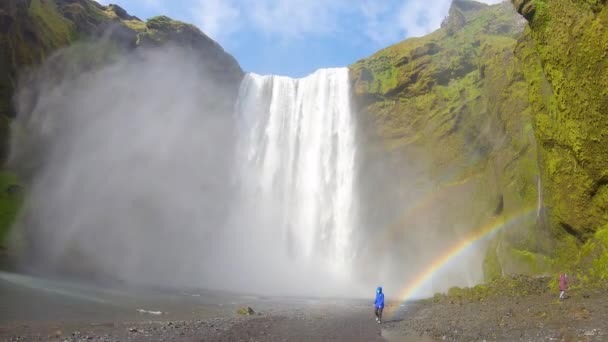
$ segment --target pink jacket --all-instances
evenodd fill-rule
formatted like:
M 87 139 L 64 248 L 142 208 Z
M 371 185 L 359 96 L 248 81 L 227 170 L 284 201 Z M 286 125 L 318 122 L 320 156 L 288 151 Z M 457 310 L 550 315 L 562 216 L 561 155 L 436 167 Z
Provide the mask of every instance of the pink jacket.
M 559 285 L 560 291 L 566 291 L 567 287 L 567 275 L 565 274 L 561 274 L 559 280 Z

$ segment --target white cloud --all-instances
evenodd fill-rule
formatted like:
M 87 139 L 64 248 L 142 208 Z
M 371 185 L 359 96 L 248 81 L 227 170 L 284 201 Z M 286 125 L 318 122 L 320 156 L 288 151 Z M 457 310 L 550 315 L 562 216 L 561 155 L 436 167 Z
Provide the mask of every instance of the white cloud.
M 417 0 L 405 3 L 399 10 L 399 23 L 401 28 L 407 36 L 414 37 L 422 36 L 431 32 L 439 27 L 442 20 L 446 17 L 452 1 L 434 1 L 430 2 Z
M 399 21 L 400 27 L 408 37 L 419 37 L 438 29 L 442 21 L 448 14 L 451 4 L 451 0 L 438 0 L 432 1 L 415 0 L 405 2 L 399 11 Z M 497 4 L 506 0 L 478 0 L 478 2 L 489 4 Z
M 330 2 L 323 0 L 289 0 L 283 1 L 269 0 L 197 0 L 193 14 L 193 19 L 206 33 L 215 38 L 220 37 L 225 37 L 239 30 L 253 30 L 264 34 L 275 35 L 282 39 L 289 39 L 298 38 L 307 35 L 330 35 L 338 31 L 337 20 L 341 14 L 348 11 L 348 0 L 334 0 Z
M 387 13 L 391 13 L 392 7 L 390 3 L 371 0 L 362 0 L 359 9 L 364 19 L 364 24 L 363 28 L 365 36 L 373 41 L 374 43 L 383 44 L 388 41 L 396 41 L 401 35 L 400 29 L 395 23 L 397 22 L 395 17 L 386 18 Z
M 192 13 L 196 25 L 204 32 L 212 38 L 216 39 L 221 35 L 227 36 L 237 31 L 241 28 L 241 10 L 234 2 L 225 0 L 207 0 L 203 1 L 199 1 L 197 5 L 193 8 Z
M 211 37 L 225 41 L 229 40 L 233 34 L 249 31 L 274 36 L 282 40 L 289 40 L 301 38 L 310 35 L 331 37 L 339 35 L 360 36 L 376 45 L 384 45 L 408 37 L 425 35 L 438 28 L 449 11 L 451 0 L 272 0 L 183 0 L 179 2 L 164 0 L 113 0 L 119 4 L 133 8 L 144 8 L 167 12 L 177 12 L 176 8 L 182 7 L 190 10 L 186 18 L 176 18 L 187 21 L 192 21 Z M 480 0 L 485 3 L 494 4 L 505 0 Z M 103 4 L 111 0 L 101 0 Z
M 288 1 L 266 0 L 246 0 L 251 10 L 251 22 L 255 28 L 259 29 L 267 33 L 274 34 L 285 37 L 299 37 L 305 34 L 331 34 L 337 30 L 338 17 L 343 12 L 348 10 L 347 3 L 341 0 L 328 1 L 320 0 L 292 0 Z
M 127 7 L 131 8 L 142 7 L 152 9 L 161 9 L 165 6 L 161 5 L 163 0 L 94 0 L 103 5 L 116 4 L 122 7 Z M 136 13 L 132 13 L 132 15 L 137 15 Z

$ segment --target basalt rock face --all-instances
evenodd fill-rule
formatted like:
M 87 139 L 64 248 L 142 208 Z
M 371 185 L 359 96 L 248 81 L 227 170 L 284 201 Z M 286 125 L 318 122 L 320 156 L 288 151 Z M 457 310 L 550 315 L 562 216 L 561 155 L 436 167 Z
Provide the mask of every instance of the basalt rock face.
M 523 16 L 528 20 L 531 20 L 534 16 L 536 7 L 535 5 L 535 1 L 533 0 L 512 0 L 513 4 L 517 11 L 519 13 Z

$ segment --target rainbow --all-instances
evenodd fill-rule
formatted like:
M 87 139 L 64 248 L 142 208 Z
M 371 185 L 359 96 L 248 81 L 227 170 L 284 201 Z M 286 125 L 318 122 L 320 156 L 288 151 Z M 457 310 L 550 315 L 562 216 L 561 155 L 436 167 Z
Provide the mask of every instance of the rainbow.
M 403 210 L 402 214 L 395 219 L 392 224 L 388 225 L 384 232 L 378 235 L 377 236 L 371 250 L 376 250 L 382 247 L 387 241 L 391 241 L 398 233 L 405 222 L 417 214 L 432 206 L 435 203 L 440 200 L 451 191 L 456 191 L 459 187 L 467 184 L 470 179 L 477 176 L 476 174 L 472 174 L 467 177 L 461 178 L 463 173 L 460 173 L 451 177 L 440 186 L 433 191 L 429 192 L 411 205 Z M 470 172 L 470 170 L 480 163 L 476 163 L 467 168 L 462 172 Z
M 376 250 L 382 247 L 388 241 L 390 241 L 395 238 L 398 233 L 405 222 L 417 214 L 432 206 L 432 205 L 438 201 L 450 191 L 455 190 L 461 185 L 466 184 L 465 180 L 460 182 L 453 182 L 446 184 L 434 191 L 428 193 L 417 201 L 411 206 L 407 207 L 403 212 L 392 224 L 388 225 L 384 232 L 380 234 L 376 237 L 372 246 L 372 250 Z
M 465 250 L 479 241 L 498 231 L 503 228 L 507 227 L 522 221 L 525 218 L 536 212 L 536 205 L 526 207 L 509 215 L 498 217 L 473 231 L 469 236 L 461 240 L 447 251 L 435 259 L 426 267 L 424 271 L 417 275 L 413 281 L 400 291 L 398 296 L 399 302 L 405 302 L 413 298 L 417 292 L 421 290 L 432 278 L 438 272 L 450 261 L 462 254 Z M 394 308 L 388 310 L 391 312 Z

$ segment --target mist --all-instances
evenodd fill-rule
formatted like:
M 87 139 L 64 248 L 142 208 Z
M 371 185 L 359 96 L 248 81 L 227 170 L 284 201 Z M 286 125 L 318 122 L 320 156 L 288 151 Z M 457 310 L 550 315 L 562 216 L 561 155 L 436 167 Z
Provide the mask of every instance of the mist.
M 439 256 L 489 218 L 499 191 L 485 177 L 446 187 L 450 180 L 458 180 L 459 166 L 431 176 L 431 157 L 421 150 L 393 151 L 380 150 L 361 133 L 367 129 L 351 100 L 347 69 L 323 69 L 303 79 L 249 75 L 241 82 L 226 85 L 193 51 L 171 46 L 117 53 L 103 43 L 74 45 L 49 57 L 43 66 L 24 77 L 17 97 L 18 117 L 14 124 L 11 162 L 28 182 L 28 201 L 15 230 L 13 249 L 22 271 L 83 278 L 88 280 L 153 286 L 209 288 L 259 294 L 356 297 L 365 296 L 378 285 L 384 285 L 391 297 L 408 285 Z M 455 285 L 471 286 L 483 281 L 482 262 L 486 247 L 482 242 L 436 274 L 420 296 L 427 296 Z M 471 206 L 468 201 L 474 198 L 484 207 Z
M 22 131 L 24 137 L 14 143 L 12 163 L 27 167 L 31 180 L 28 206 L 19 223 L 27 248 L 23 260 L 26 267 L 49 272 L 87 274 L 93 278 L 105 278 L 132 283 L 175 285 L 201 285 L 221 274 L 220 264 L 214 273 L 202 274 L 208 266 L 235 253 L 228 245 L 220 256 L 207 253 L 218 242 L 215 237 L 225 223 L 229 210 L 231 191 L 230 166 L 233 162 L 233 141 L 232 114 L 222 102 L 234 102 L 235 94 L 228 93 L 217 84 L 194 54 L 176 47 L 138 51 L 85 70 L 57 70 L 56 66 L 73 63 L 73 57 L 97 46 L 78 46 L 60 52 L 52 58 L 26 82 L 20 93 L 20 109 L 15 131 Z M 42 160 L 38 165 L 27 165 L 30 160 Z
M 22 269 L 29 272 L 78 277 L 96 281 L 159 286 L 207 288 L 280 295 L 357 295 L 357 285 L 331 272 L 320 258 L 290 258 L 280 228 L 268 215 L 282 215 L 268 203 L 266 215 L 259 213 L 250 201 L 243 200 L 243 155 L 236 152 L 240 134 L 247 134 L 235 110 L 238 94 L 228 87 L 222 87 L 216 78 L 192 52 L 175 47 L 149 49 L 109 56 L 96 64 L 81 61 L 108 47 L 101 44 L 72 46 L 53 56 L 39 69 L 24 77 L 18 97 L 19 116 L 15 124 L 11 164 L 20 169 L 28 181 L 28 203 L 17 224 L 15 249 Z M 322 279 L 323 286 L 309 286 L 309 279 Z

